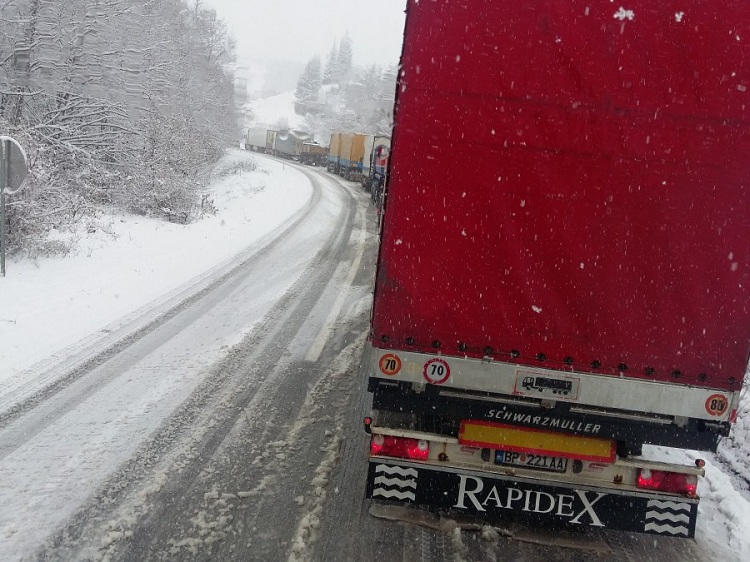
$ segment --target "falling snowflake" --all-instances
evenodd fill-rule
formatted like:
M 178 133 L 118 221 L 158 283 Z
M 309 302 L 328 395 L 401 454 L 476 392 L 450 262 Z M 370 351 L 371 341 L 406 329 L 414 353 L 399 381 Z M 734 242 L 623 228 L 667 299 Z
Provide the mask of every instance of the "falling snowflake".
M 634 18 L 634 12 L 631 10 L 627 10 L 620 6 L 619 11 L 614 14 L 614 18 L 623 21 L 627 18 L 631 22 Z

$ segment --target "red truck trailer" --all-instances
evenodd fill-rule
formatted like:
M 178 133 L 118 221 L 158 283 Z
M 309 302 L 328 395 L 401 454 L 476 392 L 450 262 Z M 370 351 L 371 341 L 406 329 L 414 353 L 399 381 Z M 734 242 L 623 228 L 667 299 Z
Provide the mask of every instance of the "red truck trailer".
M 750 165 L 750 5 L 743 0 L 719 2 L 630 1 L 625 9 L 606 1 L 548 0 L 514 2 L 409 0 L 408 4 L 366 368 L 374 415 L 364 421 L 371 440 L 366 495 L 371 498 L 498 518 L 689 537 L 695 532 L 701 464 L 668 464 L 643 455 L 644 443 L 712 452 L 734 422 L 750 350 Z

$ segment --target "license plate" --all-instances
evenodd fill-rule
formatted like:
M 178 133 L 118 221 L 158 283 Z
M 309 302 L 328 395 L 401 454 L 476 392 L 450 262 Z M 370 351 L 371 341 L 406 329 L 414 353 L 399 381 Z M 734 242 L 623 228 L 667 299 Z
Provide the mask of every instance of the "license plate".
M 495 463 L 501 465 L 511 465 L 538 469 L 555 472 L 565 472 L 567 468 L 567 459 L 563 457 L 559 457 L 526 453 L 510 451 L 497 450 L 495 453 Z
M 460 426 L 458 439 L 460 444 L 505 451 L 523 452 L 545 457 L 564 458 L 571 458 L 596 462 L 614 463 L 616 450 L 614 441 L 598 438 L 557 433 L 531 428 L 527 428 L 477 420 L 463 420 Z

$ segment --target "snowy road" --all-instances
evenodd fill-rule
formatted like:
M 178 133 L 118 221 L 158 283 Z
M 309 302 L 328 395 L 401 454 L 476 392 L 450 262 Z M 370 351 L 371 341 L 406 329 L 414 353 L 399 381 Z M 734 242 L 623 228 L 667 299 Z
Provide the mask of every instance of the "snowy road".
M 237 460 L 223 451 L 239 432 L 244 459 L 252 452 L 247 443 L 264 444 L 264 433 L 297 420 L 298 409 L 325 370 L 321 357 L 330 356 L 339 312 L 355 316 L 364 330 L 371 291 L 366 284 L 352 285 L 366 244 L 374 247 L 374 234 L 366 232 L 366 198 L 361 192 L 311 172 L 312 193 L 307 204 L 261 242 L 243 254 L 231 268 L 223 267 L 201 277 L 158 311 L 132 321 L 128 336 L 101 350 L 100 343 L 68 361 L 69 373 L 57 382 L 15 404 L 3 411 L 0 438 L 0 502 L 15 509 L 0 511 L 0 559 L 7 560 L 30 556 L 57 528 L 66 527 L 49 546 L 48 555 L 61 558 L 98 557 L 124 547 L 116 539 L 134 535 L 127 548 L 140 548 L 142 529 L 172 509 L 160 500 L 210 469 L 208 461 Z M 234 480 L 224 471 L 235 493 L 251 491 L 258 483 L 252 478 Z M 210 525 L 184 530 L 200 540 Z M 268 475 L 279 471 L 266 461 L 256 463 Z M 173 532 L 165 531 L 159 537 L 169 543 Z M 299 423 L 295 431 L 306 438 L 308 434 Z M 321 405 L 307 404 L 306 415 Z M 274 451 L 273 462 L 281 462 L 280 453 Z M 91 520 L 96 513 L 106 518 L 102 521 Z
M 368 413 L 369 399 L 357 370 L 368 322 L 377 243 L 374 212 L 361 188 L 314 169 L 300 168 L 310 181 L 309 198 L 282 223 L 227 265 L 216 266 L 103 340 L 84 348 L 51 371 L 66 375 L 32 393 L 13 387 L 0 404 L 0 542 L 0 560 L 396 560 L 709 560 L 695 542 L 612 533 L 583 535 L 516 528 L 497 530 L 456 527 L 454 520 L 436 520 L 420 512 L 403 512 L 363 502 L 367 443 L 359 421 Z

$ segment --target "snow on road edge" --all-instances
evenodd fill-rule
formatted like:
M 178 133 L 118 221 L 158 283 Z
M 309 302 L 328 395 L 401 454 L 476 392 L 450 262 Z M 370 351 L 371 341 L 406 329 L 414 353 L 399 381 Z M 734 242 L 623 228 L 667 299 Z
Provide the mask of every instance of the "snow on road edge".
M 83 233 L 75 256 L 8 260 L 7 276 L 0 279 L 0 336 L 3 342 L 3 356 L 0 365 L 0 396 L 30 383 L 39 370 L 36 365 L 60 352 L 107 335 L 132 313 L 184 286 L 190 280 L 230 260 L 240 252 L 272 231 L 308 203 L 313 187 L 303 174 L 287 165 L 237 150 L 230 150 L 216 169 L 233 172 L 214 180 L 209 189 L 218 213 L 188 225 L 175 224 L 145 217 L 113 215 L 104 221 L 109 227 Z M 258 169 L 249 172 L 236 163 L 255 162 Z

